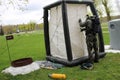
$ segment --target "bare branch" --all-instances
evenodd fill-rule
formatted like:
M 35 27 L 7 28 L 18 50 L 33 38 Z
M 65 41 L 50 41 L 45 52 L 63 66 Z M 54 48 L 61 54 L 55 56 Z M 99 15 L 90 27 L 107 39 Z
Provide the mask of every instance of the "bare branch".
M 111 11 L 111 7 L 109 5 L 109 1 L 111 0 L 92 0 L 95 1 L 95 6 L 97 7 L 103 5 L 105 12 L 107 16 L 107 19 L 108 21 L 111 20 L 111 14 L 110 16 Z M 102 16 L 103 11 L 101 11 L 98 7 L 98 13 Z M 99 1 L 99 2 L 98 3 L 98 1 Z
M 28 0 L 0 0 L 0 5 L 3 5 L 8 9 L 11 4 L 14 9 L 25 10 L 27 3 L 28 5 Z

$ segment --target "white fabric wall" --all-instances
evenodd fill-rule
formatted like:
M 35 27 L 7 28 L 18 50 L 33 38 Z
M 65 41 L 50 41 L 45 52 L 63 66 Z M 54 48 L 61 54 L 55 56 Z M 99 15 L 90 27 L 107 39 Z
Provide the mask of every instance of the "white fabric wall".
M 63 28 L 62 15 L 61 6 L 57 6 L 59 7 L 55 7 L 50 10 L 50 16 L 49 29 L 50 43 L 51 52 L 52 56 L 62 58 L 67 60 L 67 56 L 65 43 L 64 34 Z
M 67 4 L 67 7 L 68 21 L 70 34 L 71 42 L 72 51 L 73 55 L 73 59 L 76 59 L 81 57 L 86 56 L 88 55 L 86 41 L 85 40 L 85 36 L 84 32 L 81 32 L 80 30 L 79 21 L 78 23 L 79 19 L 82 19 L 82 21 L 85 21 L 87 13 L 87 6 L 86 5 L 74 4 Z
M 87 7 L 86 5 L 74 4 L 67 4 L 68 16 L 69 29 L 70 33 L 71 43 L 73 59 L 77 59 L 81 57 L 86 56 L 88 55 L 87 48 L 85 40 L 85 36 L 83 32 L 80 31 L 80 27 L 78 21 L 81 17 L 82 21 L 85 21 L 85 18 L 87 14 Z M 65 44 L 64 33 L 63 28 L 62 15 L 61 6 L 57 6 L 59 7 L 55 7 L 50 10 L 50 17 L 49 28 L 50 44 L 51 52 L 52 56 L 62 58 L 67 60 L 67 56 Z

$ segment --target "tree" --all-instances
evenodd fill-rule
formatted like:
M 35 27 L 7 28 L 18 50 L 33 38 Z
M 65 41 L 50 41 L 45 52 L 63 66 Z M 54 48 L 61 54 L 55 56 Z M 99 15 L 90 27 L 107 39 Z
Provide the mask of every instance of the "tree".
M 30 21 L 27 25 L 28 31 L 32 31 L 36 29 L 35 28 L 36 22 L 32 21 Z
M 28 0 L 0 0 L 0 7 L 4 7 L 4 11 L 8 9 L 11 8 L 11 7 L 15 9 L 22 10 L 23 11 L 26 10 L 26 7 L 28 3 Z M 0 16 L 2 16 L 1 12 L 0 12 Z M 10 7 L 10 6 L 12 6 Z
M 28 0 L 0 0 L 0 5 L 4 6 L 8 9 L 11 4 L 14 9 L 25 10 L 26 5 L 28 4 Z
M 3 29 L 1 24 L 0 26 L 0 35 L 4 35 Z
M 94 4 L 96 8 L 100 18 L 104 17 L 103 16 L 103 11 L 101 7 L 101 0 L 93 0 L 94 2 Z
M 101 16 L 105 13 L 104 12 L 102 9 L 104 8 L 105 12 L 107 16 L 107 19 L 108 21 L 111 20 L 111 15 L 110 15 L 112 11 L 111 9 L 111 5 L 110 7 L 109 2 L 111 0 L 93 0 L 97 9 L 100 16 Z
M 109 4 L 108 0 L 101 0 L 106 12 L 108 22 L 110 19 L 111 21 L 111 17 L 110 12 L 111 14 L 110 6 L 107 4 Z
M 4 10 L 4 11 L 10 8 L 11 5 L 14 9 L 16 9 L 23 11 L 26 10 L 26 7 L 28 3 L 28 0 L 0 0 L 0 7 L 3 6 L 1 7 L 5 7 Z M 1 14 L 2 10 L 0 13 L 0 16 L 2 16 L 2 12 Z M 0 21 L 1 23 L 1 18 Z

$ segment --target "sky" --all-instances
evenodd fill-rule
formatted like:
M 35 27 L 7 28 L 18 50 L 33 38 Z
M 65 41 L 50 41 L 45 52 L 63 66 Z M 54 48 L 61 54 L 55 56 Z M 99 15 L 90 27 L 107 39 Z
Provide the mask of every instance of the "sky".
M 33 21 L 37 23 L 38 23 L 42 22 L 43 18 L 42 20 L 43 14 L 43 7 L 50 4 L 55 2 L 59 0 L 29 0 L 29 2 L 24 4 L 24 6 L 21 1 L 21 4 L 18 5 L 21 5 L 22 8 L 24 8 L 24 10 L 20 10 L 17 8 L 20 8 L 16 5 L 9 4 L 8 6 L 8 1 L 10 0 L 0 0 L 0 1 L 4 1 L 2 3 L 2 5 L 0 5 L 0 24 L 4 25 L 8 25 L 21 24 L 25 24 L 31 22 L 29 21 Z M 117 9 L 113 7 L 115 11 L 116 9 L 117 11 Z M 114 1 L 116 0 L 113 0 L 114 4 L 115 3 Z M 19 0 L 15 0 L 13 1 L 17 1 Z
M 6 3 L 4 3 L 2 4 L 4 5 L 0 5 L 0 24 L 4 25 L 15 24 L 23 24 L 23 23 L 25 24 L 30 22 L 31 21 L 35 21 L 33 22 L 40 23 L 42 21 L 43 13 L 43 7 L 52 3 L 56 2 L 58 0 L 29 0 L 29 2 L 25 5 L 27 6 L 23 5 L 21 6 L 25 9 L 24 11 L 20 10 L 17 9 L 18 5 L 17 7 L 16 4 L 14 8 L 13 5 L 9 5 L 5 6 L 4 4 L 5 4 L 7 3 L 7 0 L 6 1 Z

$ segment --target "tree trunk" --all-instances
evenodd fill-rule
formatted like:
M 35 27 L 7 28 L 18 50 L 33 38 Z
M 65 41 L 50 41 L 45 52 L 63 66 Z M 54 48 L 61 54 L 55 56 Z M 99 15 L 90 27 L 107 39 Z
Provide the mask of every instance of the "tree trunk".
M 108 0 L 102 0 L 102 3 L 105 9 L 107 17 L 107 20 L 110 21 L 111 20 L 110 9 L 108 6 Z

